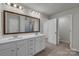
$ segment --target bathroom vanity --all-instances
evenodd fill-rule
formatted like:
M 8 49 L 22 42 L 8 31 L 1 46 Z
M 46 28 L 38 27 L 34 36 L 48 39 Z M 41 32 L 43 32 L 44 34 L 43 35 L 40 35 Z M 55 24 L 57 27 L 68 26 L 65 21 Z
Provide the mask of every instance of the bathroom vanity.
M 3 27 L 2 25 L 3 29 L 3 34 L 2 32 L 3 36 L 1 37 L 0 38 L 0 56 L 32 56 L 36 54 L 45 49 L 45 40 L 44 36 L 46 35 L 42 34 L 38 34 L 40 31 L 40 20 L 41 19 L 37 18 L 31 16 L 20 14 L 13 12 L 4 10 L 3 13 Z M 30 35 L 29 34 L 23 35 L 22 34 L 24 33 L 35 33 Z M 22 35 L 17 35 L 17 34 L 21 34 Z
M 44 38 L 45 35 L 44 34 L 40 34 L 36 35 L 32 34 L 34 35 L 22 35 L 24 36 L 20 35 L 22 36 L 12 37 L 4 38 L 0 38 L 0 56 L 32 56 L 36 54 L 45 49 L 45 36 Z

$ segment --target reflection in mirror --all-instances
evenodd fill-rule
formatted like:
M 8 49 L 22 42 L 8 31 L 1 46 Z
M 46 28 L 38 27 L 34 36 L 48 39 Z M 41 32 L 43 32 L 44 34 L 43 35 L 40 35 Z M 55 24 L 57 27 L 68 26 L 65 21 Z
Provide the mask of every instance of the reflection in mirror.
M 34 24 L 34 31 L 39 31 L 39 20 L 35 19 L 33 20 Z
M 33 30 L 33 25 L 32 18 L 24 17 L 25 16 L 20 16 L 20 32 L 32 32 Z
M 25 28 L 26 32 L 32 32 L 33 30 L 33 23 L 32 18 L 28 18 L 27 16 L 26 21 Z
M 6 13 L 6 18 L 5 22 L 6 26 L 6 33 L 12 33 L 19 32 L 19 15 L 14 14 L 10 13 Z

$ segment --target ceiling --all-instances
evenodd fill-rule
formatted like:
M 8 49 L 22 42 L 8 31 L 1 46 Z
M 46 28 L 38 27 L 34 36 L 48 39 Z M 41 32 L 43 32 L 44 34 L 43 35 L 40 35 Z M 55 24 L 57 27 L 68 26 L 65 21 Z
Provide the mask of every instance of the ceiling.
M 43 13 L 49 16 L 60 12 L 71 8 L 78 7 L 79 5 L 79 3 L 24 3 L 20 4 L 23 5 L 23 6 L 31 8 L 35 10 Z

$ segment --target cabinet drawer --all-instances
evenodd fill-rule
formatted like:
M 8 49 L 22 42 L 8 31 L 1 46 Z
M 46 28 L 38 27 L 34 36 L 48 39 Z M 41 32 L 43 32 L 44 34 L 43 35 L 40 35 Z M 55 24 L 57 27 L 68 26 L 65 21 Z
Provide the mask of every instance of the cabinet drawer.
M 21 40 L 23 41 L 17 41 L 16 45 L 19 46 L 25 46 L 26 44 L 26 40 Z
M 8 43 L 0 44 L 0 50 L 6 49 L 9 48 L 16 47 L 16 46 L 15 42 L 12 42 Z
M 16 50 L 13 46 L 12 48 L 1 50 L 0 51 L 0 56 L 16 56 Z
M 29 44 L 30 48 L 32 46 L 34 46 L 34 39 L 29 39 Z
M 34 47 L 30 47 L 32 48 L 29 48 L 29 55 L 34 55 Z
M 29 56 L 33 56 L 34 54 L 34 52 L 30 52 L 29 55 Z

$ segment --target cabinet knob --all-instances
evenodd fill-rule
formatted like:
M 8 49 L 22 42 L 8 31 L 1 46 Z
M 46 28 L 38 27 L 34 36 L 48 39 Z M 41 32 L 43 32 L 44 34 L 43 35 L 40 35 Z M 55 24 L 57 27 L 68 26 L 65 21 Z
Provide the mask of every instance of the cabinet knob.
M 32 49 L 34 48 L 29 48 Z
M 19 48 L 16 49 L 19 50 Z
M 16 50 L 11 50 L 13 52 Z

